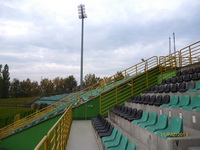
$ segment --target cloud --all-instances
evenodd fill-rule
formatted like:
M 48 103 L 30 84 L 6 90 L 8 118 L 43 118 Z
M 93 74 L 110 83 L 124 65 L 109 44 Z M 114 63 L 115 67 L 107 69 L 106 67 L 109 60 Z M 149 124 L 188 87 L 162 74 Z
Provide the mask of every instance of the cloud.
M 96 1 L 86 0 L 69 1 L 61 0 L 22 0 L 20 1 L 10 0 L 0 2 L 0 59 L 2 64 L 9 64 L 12 79 L 16 77 L 22 80 L 28 78 L 35 80 L 40 81 L 41 77 L 52 78 L 59 76 L 64 77 L 73 74 L 79 82 L 80 66 L 81 21 L 78 17 L 78 11 L 77 6 L 82 3 L 85 4 L 87 16 L 89 17 L 85 19 L 84 34 L 84 74 L 90 73 L 94 73 L 98 76 L 104 77 L 112 75 L 117 72 L 140 62 L 142 58 L 146 59 L 152 56 L 160 56 L 168 54 L 168 37 L 172 37 L 172 33 L 176 32 L 176 42 L 177 50 L 182 48 L 199 40 L 200 29 L 199 25 L 200 21 L 199 14 L 200 1 L 196 0 L 191 1 L 187 0 L 151 0 L 129 0 L 125 1 L 113 0 L 100 0 Z

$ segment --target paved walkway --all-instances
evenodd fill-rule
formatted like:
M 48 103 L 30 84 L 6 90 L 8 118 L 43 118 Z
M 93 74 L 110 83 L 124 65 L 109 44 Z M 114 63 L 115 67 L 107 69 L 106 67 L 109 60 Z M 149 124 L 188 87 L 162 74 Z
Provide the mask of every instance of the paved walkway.
M 74 120 L 72 123 L 72 125 L 68 142 L 66 150 L 99 150 L 97 143 L 94 136 L 92 127 L 91 122 L 90 120 Z

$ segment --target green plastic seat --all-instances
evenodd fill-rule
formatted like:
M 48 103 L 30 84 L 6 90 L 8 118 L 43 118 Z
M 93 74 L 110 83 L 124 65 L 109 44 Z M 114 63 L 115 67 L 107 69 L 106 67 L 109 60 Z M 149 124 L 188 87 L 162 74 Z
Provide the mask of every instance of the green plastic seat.
M 104 144 L 107 149 L 109 148 L 118 146 L 121 140 L 122 136 L 122 132 L 117 132 L 117 134 L 114 140 L 110 141 L 109 141 Z
M 184 106 L 186 106 L 190 104 L 190 95 L 183 95 L 181 98 L 180 102 L 179 103 L 175 105 L 171 105 L 170 109 L 171 108 L 174 109 L 178 109 Z
M 110 141 L 114 140 L 116 136 L 118 131 L 117 128 L 114 128 L 111 135 L 109 136 L 103 137 L 102 140 L 104 143 L 108 141 Z
M 183 133 L 183 123 L 182 119 L 178 117 L 175 117 L 170 120 L 170 124 L 169 125 L 166 129 L 157 131 L 156 134 L 161 137 L 165 139 L 169 137 L 176 137 L 180 134 L 178 133 Z
M 167 128 L 168 124 L 168 115 L 163 114 L 159 116 L 158 119 L 158 120 L 155 125 L 149 126 L 146 128 L 148 131 L 153 132 L 151 133 L 158 131 L 156 130 L 161 130 Z
M 134 142 L 129 142 L 131 143 L 128 143 L 126 150 L 136 150 L 136 146 Z
M 182 109 L 186 110 L 190 110 L 194 109 L 198 107 L 200 107 L 200 94 L 196 95 L 194 95 L 191 102 L 188 106 L 183 106 Z
M 118 146 L 109 148 L 106 150 L 126 150 L 126 149 L 128 142 L 128 137 L 127 136 L 123 136 L 121 140 L 121 141 Z
M 174 105 L 178 104 L 179 100 L 179 96 L 177 95 L 173 95 L 171 98 L 169 103 L 168 104 L 164 104 L 160 106 L 166 108 L 172 106 L 170 105 Z
M 137 120 L 132 121 L 133 124 L 138 124 L 144 122 L 146 122 L 149 116 L 149 115 L 148 111 L 144 111 L 141 118 Z
M 200 90 L 200 79 L 196 84 L 196 88 L 192 89 L 187 90 L 190 92 L 197 92 L 195 91 Z
M 148 126 L 153 125 L 157 122 L 157 113 L 155 112 L 151 112 L 153 113 L 150 113 L 148 120 L 145 122 L 139 123 L 139 126 L 143 128 L 144 128 Z

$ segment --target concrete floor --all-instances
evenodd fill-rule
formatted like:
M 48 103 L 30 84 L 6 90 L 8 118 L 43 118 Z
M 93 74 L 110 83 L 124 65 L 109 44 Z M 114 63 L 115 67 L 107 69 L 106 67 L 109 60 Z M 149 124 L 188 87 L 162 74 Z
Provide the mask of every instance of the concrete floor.
M 91 122 L 91 120 L 74 120 L 72 123 L 72 125 L 68 142 L 66 150 L 99 150 L 98 146 L 93 133 Z

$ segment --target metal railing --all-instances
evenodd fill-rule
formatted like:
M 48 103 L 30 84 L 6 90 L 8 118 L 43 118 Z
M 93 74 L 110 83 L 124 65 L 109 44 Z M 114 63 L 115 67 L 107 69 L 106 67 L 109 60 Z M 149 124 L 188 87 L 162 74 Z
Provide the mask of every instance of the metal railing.
M 150 76 L 147 71 L 154 69 L 158 66 L 160 67 L 160 73 L 162 74 L 168 71 L 177 67 L 181 67 L 195 62 L 200 61 L 199 55 L 200 47 L 200 41 L 186 47 L 175 53 L 167 56 L 158 58 L 157 56 L 152 57 L 143 62 L 139 63 L 124 70 L 110 77 L 105 78 L 101 81 L 79 92 L 72 94 L 68 97 L 61 100 L 38 111 L 5 127 L 0 129 L 0 139 L 4 138 L 19 131 L 28 127 L 36 122 L 38 122 L 45 117 L 49 118 L 48 117 L 52 115 L 52 113 L 57 114 L 65 110 L 69 105 L 78 104 L 83 100 L 88 100 L 95 97 L 100 96 L 102 99 L 102 94 L 107 92 L 110 90 L 115 88 L 115 86 L 123 83 L 128 81 L 132 78 L 140 75 L 146 73 L 146 84 L 145 88 L 148 88 L 153 82 L 148 80 Z M 135 84 L 138 82 L 132 80 L 130 84 Z M 132 95 L 134 92 L 135 89 L 132 89 Z M 101 103 L 101 110 L 104 104 Z M 140 86 L 140 91 L 143 91 Z
M 100 94 L 100 113 L 103 115 L 107 113 L 107 110 L 112 108 L 117 104 L 122 104 L 133 95 L 135 95 L 139 94 L 143 91 L 148 89 L 150 87 L 161 83 L 163 79 L 166 79 L 176 75 L 176 71 L 178 67 L 183 67 L 193 63 L 200 62 L 200 41 L 197 42 L 171 54 L 166 56 L 162 56 L 156 59 L 151 59 L 153 58 L 148 59 L 144 62 L 142 62 L 125 70 L 125 72 L 128 72 L 135 73 L 135 78 L 132 78 L 128 80 L 124 83 L 122 83 L 110 89 L 106 92 Z M 119 91 L 121 91 L 126 91 L 123 93 Z
M 70 106 L 60 118 L 48 132 L 38 144 L 35 148 L 34 150 L 42 150 L 40 149 L 47 150 L 65 150 L 66 148 L 67 143 L 69 136 L 70 131 L 72 122 L 72 106 Z

